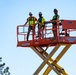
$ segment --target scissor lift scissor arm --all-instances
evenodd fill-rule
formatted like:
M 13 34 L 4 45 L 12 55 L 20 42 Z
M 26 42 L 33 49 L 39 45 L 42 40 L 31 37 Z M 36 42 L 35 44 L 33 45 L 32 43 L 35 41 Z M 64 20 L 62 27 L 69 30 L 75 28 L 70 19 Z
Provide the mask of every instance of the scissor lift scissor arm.
M 64 29 L 64 33 L 60 33 L 61 28 L 60 27 L 59 29 L 60 25 L 58 22 L 57 29 L 54 29 L 55 30 L 57 31 L 57 36 L 55 41 L 54 37 L 47 37 L 47 31 L 51 30 L 50 31 L 54 30 L 51 28 L 47 26 L 45 28 L 44 33 L 45 31 L 44 36 L 45 36 L 43 39 L 41 35 L 39 38 L 35 38 L 33 34 L 31 34 L 33 39 L 28 41 L 26 41 L 26 39 L 27 33 L 23 32 L 18 31 L 20 30 L 20 27 L 22 27 L 24 31 L 24 27 L 23 25 L 17 26 L 17 46 L 20 47 L 31 47 L 31 49 L 39 55 L 42 60 L 43 58 L 43 61 L 39 67 L 35 72 L 33 75 L 39 75 L 39 74 L 46 64 L 48 65 L 44 72 L 43 71 L 43 75 L 48 75 L 51 71 L 52 70 L 58 75 L 68 75 L 66 71 L 65 72 L 64 68 L 59 65 L 58 62 L 63 56 L 71 46 L 72 44 L 76 44 L 76 35 L 75 33 L 75 36 L 71 36 L 70 33 L 70 32 L 74 31 L 76 32 L 76 20 L 62 20 L 61 22 L 62 26 L 61 24 L 62 28 L 63 31 Z M 61 51 L 58 56 L 54 59 L 52 58 L 61 46 L 65 45 L 63 46 L 65 46 Z M 54 47 L 50 53 L 47 52 L 47 50 L 50 46 L 51 48 L 53 45 Z M 19 40 L 19 37 L 20 35 L 24 37 L 24 38 L 23 40 Z M 66 36 L 66 32 L 68 32 L 69 36 Z M 46 24 L 48 23 L 52 23 L 49 21 L 47 21 Z M 46 47 L 45 49 L 43 48 Z
M 71 44 L 68 45 L 67 43 L 64 48 L 56 58 L 57 59 L 52 59 L 53 54 L 54 55 L 61 45 L 62 44 L 57 44 L 54 48 L 50 53 L 49 55 L 43 48 L 39 47 L 31 47 L 43 60 L 43 62 L 42 63 L 33 75 L 38 75 L 39 73 L 47 63 L 48 65 L 48 66 L 44 72 L 43 75 L 48 75 L 49 73 L 49 71 L 50 73 L 52 69 L 53 70 L 59 75 L 68 75 L 64 69 L 65 68 L 62 68 L 58 63 L 57 65 L 58 62 L 66 52 L 69 48 L 70 48 Z

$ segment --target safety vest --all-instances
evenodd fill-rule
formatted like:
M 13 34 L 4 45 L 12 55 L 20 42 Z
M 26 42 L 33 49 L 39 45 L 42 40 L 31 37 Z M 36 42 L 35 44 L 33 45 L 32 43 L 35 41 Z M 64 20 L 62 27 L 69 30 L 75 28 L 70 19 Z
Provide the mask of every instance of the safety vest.
M 59 20 L 59 15 L 54 15 L 52 20 Z
M 30 26 L 34 26 L 35 24 L 35 20 L 36 22 L 35 17 L 29 18 L 31 17 L 28 18 L 29 24 Z
M 51 23 L 54 25 L 56 25 L 58 20 L 59 20 L 59 15 L 54 15 L 52 20 L 56 20 L 56 22 Z
M 44 25 L 45 19 L 46 18 L 41 17 L 43 18 L 39 18 L 38 21 L 42 24 L 40 25 Z

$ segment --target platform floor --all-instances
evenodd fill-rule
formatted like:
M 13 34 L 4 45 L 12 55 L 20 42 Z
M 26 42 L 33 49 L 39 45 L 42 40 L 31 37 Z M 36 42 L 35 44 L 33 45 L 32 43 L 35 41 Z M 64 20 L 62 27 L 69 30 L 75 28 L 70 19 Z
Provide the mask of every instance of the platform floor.
M 64 44 L 76 44 L 76 37 L 59 37 L 56 39 L 53 37 L 48 37 L 50 38 L 37 39 L 25 41 L 18 41 L 17 44 L 18 47 L 26 47 L 37 46 L 41 46 L 45 47 L 49 45 L 50 43 L 50 46 L 54 46 L 59 43 Z

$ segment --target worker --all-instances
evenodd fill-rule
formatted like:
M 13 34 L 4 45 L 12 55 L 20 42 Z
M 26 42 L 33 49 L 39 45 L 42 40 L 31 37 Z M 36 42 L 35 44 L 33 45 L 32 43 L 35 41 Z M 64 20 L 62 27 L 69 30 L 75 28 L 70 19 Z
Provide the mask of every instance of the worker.
M 33 15 L 30 11 L 29 13 L 29 17 L 28 17 L 26 22 L 25 23 L 24 25 L 25 27 L 28 22 L 29 24 L 27 36 L 27 40 L 28 42 L 29 35 L 32 29 L 33 31 L 33 37 L 35 34 L 35 27 L 37 20 L 37 18 L 33 16 Z
M 44 34 L 43 31 L 45 27 L 45 19 L 42 15 L 42 12 L 39 12 L 38 15 L 39 16 L 38 23 L 38 36 L 36 37 L 40 37 L 42 34 L 42 38 L 44 38 Z
M 51 21 L 56 21 L 56 22 L 52 22 L 52 26 L 53 24 L 52 28 L 53 34 L 56 39 L 57 35 L 57 21 L 59 20 L 58 10 L 56 9 L 54 9 L 54 15 Z

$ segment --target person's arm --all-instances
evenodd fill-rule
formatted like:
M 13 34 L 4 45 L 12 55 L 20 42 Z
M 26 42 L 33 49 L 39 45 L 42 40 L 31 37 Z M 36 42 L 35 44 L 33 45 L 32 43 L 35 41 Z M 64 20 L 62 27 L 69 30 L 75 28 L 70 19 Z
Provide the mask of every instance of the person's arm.
M 24 25 L 25 27 L 28 22 L 28 18 Z
M 38 23 L 36 16 L 35 18 L 34 16 L 35 25 L 39 24 Z
M 41 24 L 38 19 L 37 24 L 41 25 L 39 24 Z

